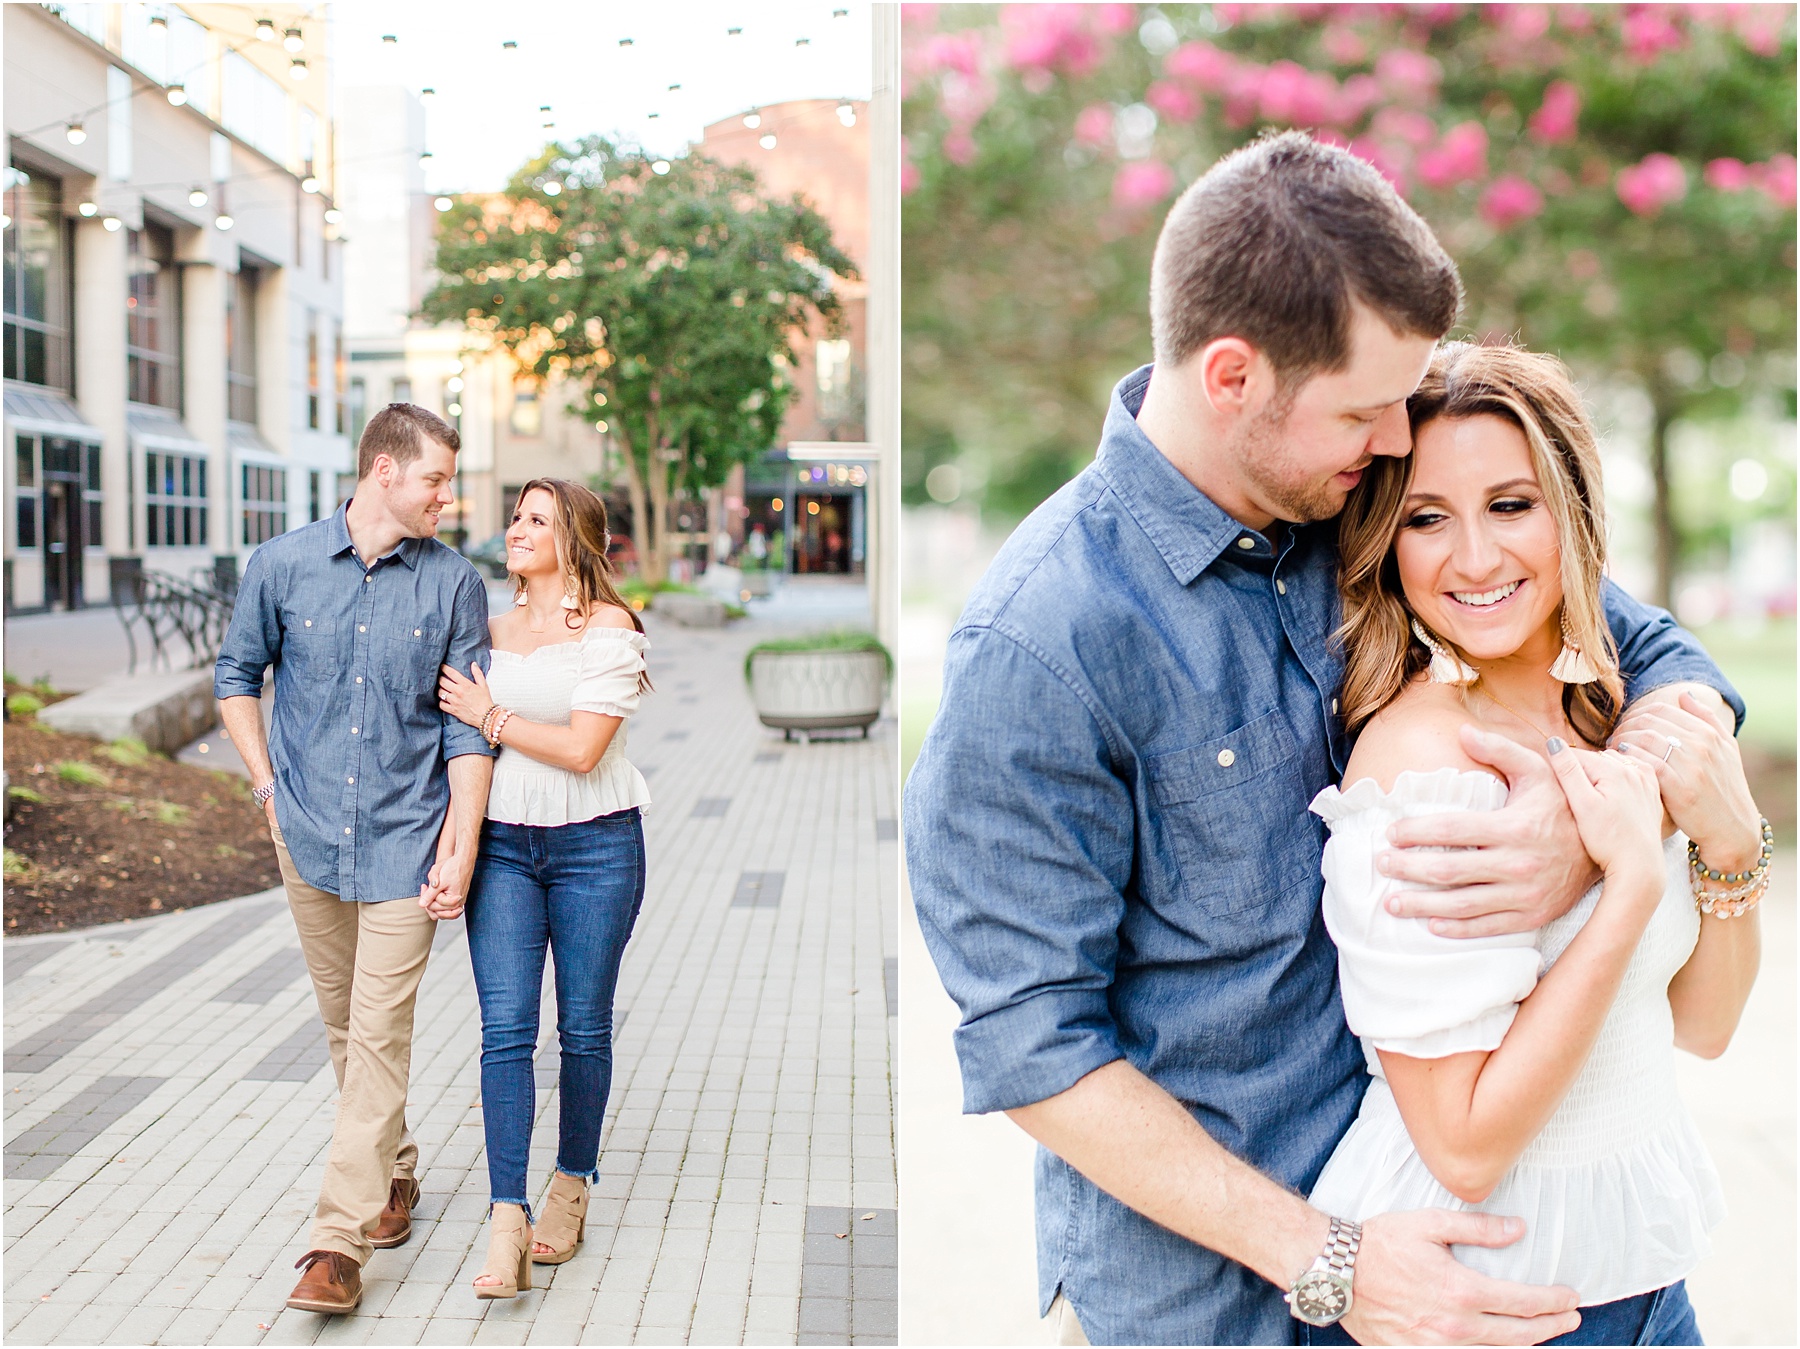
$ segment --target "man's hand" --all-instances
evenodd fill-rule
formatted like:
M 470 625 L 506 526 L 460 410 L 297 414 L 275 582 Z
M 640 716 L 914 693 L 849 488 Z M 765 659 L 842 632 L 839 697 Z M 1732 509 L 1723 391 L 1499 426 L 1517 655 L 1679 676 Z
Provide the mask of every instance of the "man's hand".
M 1389 898 L 1388 911 L 1402 917 L 1428 918 L 1434 935 L 1464 938 L 1533 931 L 1563 914 L 1599 879 L 1599 872 L 1583 847 L 1565 797 L 1545 758 L 1503 737 L 1464 726 L 1459 734 L 1462 747 L 1471 758 L 1496 768 L 1509 783 L 1509 802 L 1501 811 L 1458 813 L 1401 819 L 1389 828 L 1388 839 L 1394 848 L 1377 856 L 1379 870 L 1404 882 L 1439 887 L 1432 891 L 1402 891 Z M 1426 846 L 1470 850 L 1450 853 L 1421 852 Z
M 270 825 L 272 834 L 278 829 L 273 797 L 271 797 L 262 807 Z
M 429 872 L 427 880 L 421 888 L 419 902 L 433 918 L 440 921 L 452 920 L 462 915 L 472 870 L 472 862 L 462 860 L 456 853 L 441 853 Z
M 1487 1214 L 1433 1209 L 1378 1215 L 1365 1222 L 1353 1280 L 1353 1306 L 1341 1324 L 1359 1343 L 1375 1345 L 1531 1345 L 1574 1330 L 1580 1323 L 1576 1290 L 1503 1282 L 1476 1273 L 1457 1262 L 1449 1249 L 1451 1243 L 1488 1247 L 1508 1246 L 1525 1234 L 1525 1224 L 1519 1219 Z

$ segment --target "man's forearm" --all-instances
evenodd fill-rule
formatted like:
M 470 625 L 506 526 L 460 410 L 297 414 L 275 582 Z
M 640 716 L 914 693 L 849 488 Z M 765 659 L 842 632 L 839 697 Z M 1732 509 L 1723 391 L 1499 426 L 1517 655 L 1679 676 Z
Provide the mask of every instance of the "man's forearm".
M 1172 1231 L 1244 1265 L 1282 1289 L 1288 1288 L 1325 1245 L 1328 1217 L 1220 1146 L 1167 1091 L 1121 1059 L 1089 1073 L 1069 1089 L 1044 1101 L 1006 1112 L 1033 1138 L 1115 1198 Z
M 451 798 L 445 828 L 453 833 L 454 852 L 461 856 L 473 856 L 477 849 L 490 787 L 494 760 L 484 754 L 466 754 L 449 759 L 448 766 Z
M 261 710 L 261 699 L 245 695 L 219 700 L 218 706 L 224 729 L 250 774 L 252 785 L 261 785 L 274 777 Z

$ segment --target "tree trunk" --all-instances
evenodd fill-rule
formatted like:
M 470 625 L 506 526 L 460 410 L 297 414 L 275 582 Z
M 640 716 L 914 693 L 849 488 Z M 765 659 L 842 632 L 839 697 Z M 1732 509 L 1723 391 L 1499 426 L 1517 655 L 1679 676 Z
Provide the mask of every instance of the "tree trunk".
M 1667 609 L 1673 609 L 1673 592 L 1679 549 L 1679 540 L 1673 517 L 1670 482 L 1668 432 L 1675 419 L 1673 400 L 1658 386 L 1653 385 L 1651 390 L 1653 405 L 1653 419 L 1649 449 L 1650 466 L 1654 489 L 1652 512 L 1655 576 L 1653 602 Z
M 623 460 L 626 468 L 628 496 L 632 511 L 632 530 L 637 553 L 640 578 L 654 583 L 649 568 L 648 538 L 646 532 L 649 511 L 646 498 L 645 478 L 639 467 L 636 448 L 627 441 L 624 446 Z
M 653 387 L 650 394 L 651 409 L 646 420 L 646 435 L 648 468 L 647 475 L 649 499 L 644 532 L 648 546 L 645 556 L 646 578 L 652 585 L 661 584 L 668 579 L 668 562 L 666 537 L 668 521 L 668 472 L 665 448 L 662 444 L 658 391 Z

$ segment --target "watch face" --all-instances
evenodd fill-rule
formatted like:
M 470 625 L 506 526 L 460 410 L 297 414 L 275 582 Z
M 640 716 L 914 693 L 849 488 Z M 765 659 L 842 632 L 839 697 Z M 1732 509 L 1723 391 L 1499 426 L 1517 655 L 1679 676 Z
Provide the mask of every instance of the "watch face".
M 1290 1296 L 1291 1306 L 1296 1317 L 1310 1324 L 1322 1326 L 1334 1323 L 1349 1310 L 1351 1303 L 1351 1289 L 1348 1281 L 1328 1271 L 1316 1270 L 1305 1274 L 1295 1286 Z

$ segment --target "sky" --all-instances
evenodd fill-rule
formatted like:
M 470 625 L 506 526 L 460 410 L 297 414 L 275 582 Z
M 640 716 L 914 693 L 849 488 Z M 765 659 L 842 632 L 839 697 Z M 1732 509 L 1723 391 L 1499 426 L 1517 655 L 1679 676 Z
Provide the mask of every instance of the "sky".
M 330 5 L 333 80 L 339 87 L 400 84 L 417 92 L 428 87 L 426 187 L 444 193 L 497 189 L 550 139 L 571 140 L 599 131 L 667 156 L 681 155 L 707 124 L 763 105 L 801 98 L 868 99 L 871 85 L 870 5 L 854 0 L 818 3 L 729 0 L 674 0 L 650 5 L 593 0 L 432 0 L 428 3 L 361 0 Z M 340 153 L 355 153 L 356 127 L 339 123 Z

